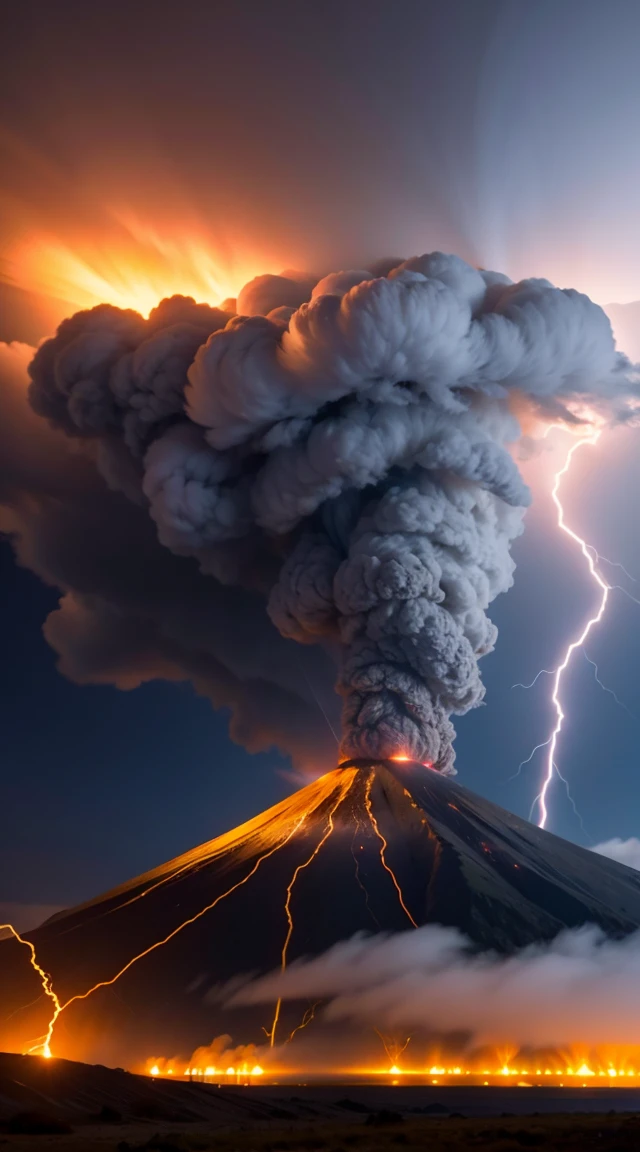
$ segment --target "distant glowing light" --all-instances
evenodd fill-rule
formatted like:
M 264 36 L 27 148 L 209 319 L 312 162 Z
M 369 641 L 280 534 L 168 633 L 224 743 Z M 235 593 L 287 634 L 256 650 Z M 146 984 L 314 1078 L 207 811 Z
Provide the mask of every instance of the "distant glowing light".
M 242 286 L 256 275 L 259 262 L 254 251 L 248 259 L 237 252 L 217 250 L 215 239 L 204 231 L 178 224 L 160 231 L 127 215 L 109 214 L 111 219 L 99 233 L 61 237 L 32 232 L 29 240 L 8 253 L 12 278 L 18 286 L 56 300 L 69 302 L 69 314 L 77 309 L 106 304 L 126 309 L 131 307 L 145 316 L 164 298 L 177 294 L 194 297 L 198 302 L 219 306 L 225 298 L 235 297 Z
M 149 1072 L 152 1077 L 156 1077 L 160 1075 L 160 1070 L 159 1066 L 156 1064 L 150 1068 Z
M 396 1075 L 401 1073 L 401 1071 L 399 1067 L 395 1065 L 394 1065 L 389 1069 L 389 1073 L 393 1075 Z

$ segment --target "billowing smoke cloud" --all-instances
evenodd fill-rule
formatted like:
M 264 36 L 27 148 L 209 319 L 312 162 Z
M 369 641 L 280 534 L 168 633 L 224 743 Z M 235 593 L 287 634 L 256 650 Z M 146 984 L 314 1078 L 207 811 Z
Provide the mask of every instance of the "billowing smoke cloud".
M 276 999 L 324 999 L 323 1016 L 330 1020 L 350 1020 L 382 1028 L 425 1028 L 443 1033 L 459 1031 L 468 1034 L 476 1044 L 516 1043 L 535 1047 L 571 1045 L 637 1044 L 638 981 L 640 977 L 640 933 L 619 941 L 608 939 L 593 925 L 561 933 L 553 942 L 529 947 L 508 958 L 478 952 L 456 929 L 427 925 L 407 933 L 369 937 L 359 935 L 337 945 L 319 957 L 293 962 L 284 975 L 279 971 L 250 983 L 234 995 L 231 1004 L 271 1003 Z
M 154 525 L 144 504 L 109 489 L 95 464 L 98 452 L 112 462 L 113 445 L 77 442 L 56 431 L 34 413 L 27 401 L 27 367 L 35 349 L 17 344 L 0 346 L 0 531 L 9 534 L 19 562 L 62 591 L 59 607 L 48 616 L 45 637 L 58 653 L 60 671 L 78 683 L 111 683 L 128 690 L 149 679 L 189 681 L 218 708 L 229 708 L 231 736 L 253 752 L 275 746 L 290 753 L 298 769 L 310 771 L 335 759 L 336 743 L 317 707 L 316 695 L 330 715 L 335 664 L 320 647 L 301 647 L 281 637 L 264 611 L 264 600 L 253 592 L 221 585 L 199 571 L 196 561 L 175 556 L 158 542 Z M 118 477 L 122 477 L 129 457 L 123 452 Z
M 504 275 L 474 269 L 456 257 L 434 254 L 313 279 L 294 272 L 256 278 L 238 296 L 238 315 L 178 297 L 163 301 L 146 320 L 134 312 L 103 306 L 75 315 L 39 348 L 30 367 L 32 409 L 80 447 L 67 455 L 77 469 L 94 469 L 81 502 L 100 551 L 118 571 L 115 590 L 105 588 L 85 547 L 75 563 L 94 569 L 93 579 L 59 581 L 70 590 L 47 632 L 71 674 L 83 676 L 99 650 L 100 676 L 131 684 L 148 674 L 187 675 L 200 685 L 213 675 L 218 700 L 243 702 L 235 729 L 252 747 L 263 745 L 287 690 L 292 704 L 315 681 L 300 661 L 314 651 L 324 676 L 332 656 L 338 660 L 337 688 L 343 699 L 343 756 L 386 757 L 398 751 L 453 772 L 451 715 L 463 713 L 483 700 L 477 659 L 492 649 L 496 635 L 487 607 L 512 581 L 511 541 L 520 533 L 528 494 L 506 445 L 520 436 L 515 413 L 528 407 L 556 420 L 627 417 L 630 407 L 629 363 L 616 351 L 607 316 L 585 296 L 538 280 L 512 284 Z M 133 617 L 138 638 L 135 659 L 124 659 Z M 33 534 L 52 538 L 57 532 L 48 520 Z M 112 491 L 97 485 L 95 466 Z
M 619 862 L 640 871 L 640 840 L 634 836 L 626 840 L 616 837 L 594 846 L 593 851 L 599 854 Z

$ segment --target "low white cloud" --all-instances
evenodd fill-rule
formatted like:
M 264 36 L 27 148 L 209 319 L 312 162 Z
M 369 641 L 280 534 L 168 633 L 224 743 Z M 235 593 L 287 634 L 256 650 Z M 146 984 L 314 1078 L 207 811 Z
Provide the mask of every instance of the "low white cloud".
M 367 937 L 359 934 L 319 956 L 293 963 L 284 974 L 278 971 L 249 983 L 231 997 L 232 1004 L 252 1004 L 282 999 L 323 998 L 326 1018 L 350 1020 L 382 1028 L 423 1027 L 441 1032 L 463 1031 L 480 1044 L 516 1043 L 535 1047 L 572 1045 L 637 1044 L 640 1031 L 640 931 L 622 940 L 610 940 L 592 924 L 582 928 L 563 931 L 553 941 L 525 948 L 511 957 L 475 951 L 471 942 L 454 929 L 428 925 L 408 933 Z
M 640 839 L 633 837 L 625 840 L 616 837 L 595 846 L 592 851 L 640 871 Z

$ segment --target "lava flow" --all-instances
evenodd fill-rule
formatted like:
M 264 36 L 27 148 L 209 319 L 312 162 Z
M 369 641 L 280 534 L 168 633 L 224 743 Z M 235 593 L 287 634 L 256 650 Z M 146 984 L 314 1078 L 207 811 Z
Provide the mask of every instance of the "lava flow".
M 314 809 L 330 800 L 325 830 L 308 857 L 296 866 L 286 889 L 284 905 L 287 927 L 281 954 L 281 971 L 286 971 L 289 949 L 294 930 L 292 899 L 295 886 L 301 873 L 312 864 L 335 829 L 335 818 L 339 808 L 347 800 L 357 778 L 361 776 L 362 767 L 348 764 L 317 781 L 306 803 L 294 806 L 292 820 L 286 834 L 259 855 L 246 875 L 176 927 L 128 960 L 113 976 L 97 981 L 85 991 L 61 1000 L 53 989 L 51 978 L 38 962 L 34 944 L 20 936 L 11 925 L 3 926 L 22 944 L 30 950 L 32 966 L 41 978 L 43 990 L 52 1002 L 53 1010 L 41 1042 L 30 1047 L 28 1051 L 49 1057 L 52 1053 L 52 1043 L 57 1022 L 62 1014 L 74 1004 L 86 1000 L 100 989 L 112 986 L 138 962 L 166 944 L 186 928 L 193 924 L 244 885 L 255 875 L 262 863 L 278 852 L 297 835 Z M 364 808 L 374 834 L 380 845 L 378 853 L 382 866 L 393 882 L 402 909 L 413 926 L 418 927 L 407 906 L 399 882 L 385 855 L 388 845 L 373 811 L 372 794 L 375 771 L 369 764 L 364 791 Z M 106 915 L 119 911 L 184 873 L 188 868 L 193 867 L 199 855 L 197 851 L 181 859 L 179 867 L 158 878 L 151 874 L 154 882 L 146 886 L 143 891 L 101 914 Z M 271 1028 L 267 1034 L 271 1047 L 275 1046 L 282 1005 L 278 998 Z M 314 1018 L 316 1004 L 304 1013 L 301 1023 L 290 1032 L 287 1043 Z M 251 820 L 240 833 L 239 843 L 255 832 L 256 822 Z M 213 841 L 214 845 L 239 842 L 230 834 Z M 359 832 L 362 826 L 354 808 L 355 832 Z M 76 925 L 64 931 L 74 932 Z M 222 849 L 212 851 L 214 857 Z M 363 886 L 358 872 L 356 879 Z M 209 851 L 206 845 L 200 853 Z
M 293 933 L 294 925 L 291 909 L 291 900 L 293 889 L 300 872 L 309 866 L 316 857 L 334 830 L 334 817 L 338 809 L 346 798 L 353 784 L 356 773 L 355 768 L 346 772 L 346 781 L 342 783 L 338 796 L 329 813 L 327 827 L 322 837 L 307 860 L 301 864 L 297 866 L 287 887 L 285 906 L 285 911 L 288 923 L 288 928 L 281 955 L 281 970 L 283 974 L 286 969 L 288 947 Z M 267 1033 L 271 1047 L 275 1046 L 276 1032 L 281 1009 L 281 999 L 278 997 L 271 1030 Z
M 374 775 L 373 770 L 368 777 L 365 795 L 365 806 L 375 833 L 380 841 L 380 859 L 384 868 L 390 876 L 396 889 L 401 907 L 415 929 L 418 925 L 407 907 L 403 897 L 402 891 L 394 872 L 386 861 L 385 852 L 388 847 L 387 842 L 379 827 L 378 823 L 373 812 L 371 800 L 371 790 L 373 783 Z

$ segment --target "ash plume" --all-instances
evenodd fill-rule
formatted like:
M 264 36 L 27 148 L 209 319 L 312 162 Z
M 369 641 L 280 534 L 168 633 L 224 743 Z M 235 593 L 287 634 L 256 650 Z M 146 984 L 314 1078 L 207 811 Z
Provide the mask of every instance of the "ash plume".
M 97 535 L 111 533 L 115 584 L 47 573 L 69 591 L 48 634 L 72 675 L 96 658 L 103 677 L 131 683 L 153 673 L 191 678 L 237 711 L 236 734 L 252 748 L 268 744 L 279 707 L 305 696 L 304 727 L 318 683 L 324 690 L 332 663 L 343 704 L 342 756 L 384 758 L 398 751 L 453 773 L 453 716 L 479 704 L 484 696 L 477 660 L 493 648 L 497 633 L 486 612 L 492 600 L 512 583 L 511 541 L 520 533 L 528 495 L 508 448 L 521 435 L 517 415 L 527 411 L 555 420 L 627 419 L 633 407 L 630 365 L 616 350 L 608 318 L 585 296 L 538 279 L 514 284 L 498 273 L 477 270 L 456 257 L 434 254 L 316 277 L 293 272 L 256 278 L 220 310 L 178 296 L 162 302 L 148 317 L 105 305 L 75 315 L 38 349 L 30 365 L 30 406 L 77 447 L 68 454 L 76 469 L 92 473 L 81 501 Z M 130 630 L 133 615 L 139 637 L 136 659 L 127 673 L 118 637 Z M 293 745 L 290 721 L 272 740 L 289 751 Z M 41 524 L 34 534 L 55 535 L 55 526 Z

